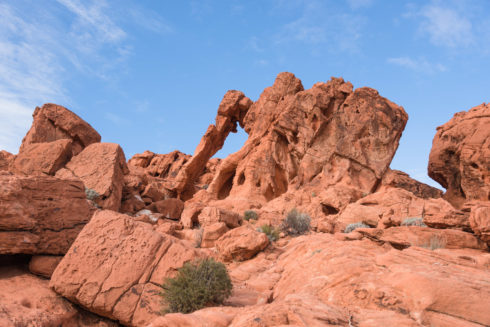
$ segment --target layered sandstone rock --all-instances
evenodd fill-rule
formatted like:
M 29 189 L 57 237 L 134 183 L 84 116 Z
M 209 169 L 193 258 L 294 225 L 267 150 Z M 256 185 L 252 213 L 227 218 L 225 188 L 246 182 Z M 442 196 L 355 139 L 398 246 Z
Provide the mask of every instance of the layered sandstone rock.
M 159 316 L 162 307 L 160 293 L 162 284 L 166 277 L 172 276 L 185 262 L 204 256 L 203 252 L 189 246 L 185 243 L 165 234 L 154 231 L 151 225 L 135 221 L 132 217 L 107 210 L 97 212 L 80 234 L 53 274 L 50 285 L 58 293 L 93 312 L 119 321 L 126 325 L 142 326 Z
M 92 210 L 87 201 L 83 185 L 80 181 L 62 180 L 53 177 L 43 176 L 37 176 L 23 177 L 0 172 L 0 254 L 15 254 L 19 253 L 34 254 L 64 254 L 68 249 L 83 227 L 89 220 L 92 214 Z
M 87 147 L 80 153 L 74 157 L 66 164 L 65 168 L 57 172 L 56 176 L 60 178 L 75 178 L 80 179 L 88 190 L 89 197 L 101 207 L 107 209 L 118 211 L 121 205 L 124 176 L 129 172 L 126 163 L 124 152 L 118 144 L 110 143 L 94 143 Z
M 71 148 L 73 156 L 80 153 L 84 148 L 93 143 L 100 142 L 101 136 L 91 126 L 71 111 L 59 105 L 48 103 L 36 108 L 33 114 L 33 124 L 23 140 L 19 152 L 22 152 L 27 145 L 35 143 L 44 143 L 51 142 L 62 139 L 67 139 L 71 141 Z
M 438 198 L 442 197 L 443 193 L 440 189 L 435 188 L 411 178 L 409 175 L 401 171 L 388 169 L 386 173 L 385 173 L 381 182 L 380 187 L 377 191 L 379 191 L 388 187 L 391 187 L 404 189 L 412 193 L 416 196 L 422 198 L 428 199 L 429 198 Z
M 53 175 L 67 163 L 72 158 L 72 141 L 68 139 L 61 139 L 52 142 L 34 143 L 24 145 L 18 155 L 16 156 L 11 165 L 10 170 L 11 171 L 17 174 L 30 175 Z
M 467 111 L 458 113 L 447 123 L 437 128 L 437 132 L 434 138 L 429 158 L 428 171 L 430 177 L 447 189 L 445 198 L 457 208 L 461 208 L 466 200 L 490 201 L 490 104 L 482 104 Z
M 1 150 L 0 153 L 0 171 L 5 171 L 9 170 L 9 167 L 12 161 L 14 160 L 15 156 L 12 154 L 4 150 Z

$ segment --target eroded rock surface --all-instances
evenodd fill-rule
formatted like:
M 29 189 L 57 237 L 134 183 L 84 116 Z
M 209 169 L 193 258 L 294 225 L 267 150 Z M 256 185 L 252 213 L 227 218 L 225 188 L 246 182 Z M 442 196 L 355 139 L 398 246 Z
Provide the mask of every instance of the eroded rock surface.
M 0 171 L 8 171 L 11 163 L 14 159 L 16 157 L 12 154 L 4 150 L 1 150 L 0 153 Z
M 154 231 L 151 225 L 135 221 L 132 217 L 104 209 L 96 213 L 80 234 L 53 274 L 49 285 L 59 294 L 95 313 L 119 321 L 125 325 L 142 326 L 159 316 L 162 307 L 160 293 L 162 284 L 166 277 L 172 276 L 185 262 L 204 256 L 204 252 L 168 235 Z
M 63 180 L 48 176 L 37 176 L 23 177 L 0 171 L 0 254 L 15 254 L 19 253 L 32 254 L 64 254 L 92 215 L 92 210 L 87 201 L 83 185 L 80 181 Z
M 124 185 L 124 175 L 129 173 L 125 158 L 124 152 L 118 144 L 110 143 L 94 143 L 87 147 L 80 153 L 74 157 L 66 164 L 65 168 L 58 171 L 56 176 L 60 178 L 73 178 L 80 179 L 88 190 L 89 197 L 101 207 L 107 209 L 118 211 L 121 205 L 123 185 Z
M 33 124 L 23 140 L 19 152 L 23 151 L 25 146 L 29 144 L 51 142 L 62 139 L 69 139 L 72 143 L 72 154 L 75 155 L 81 152 L 84 148 L 93 143 L 100 142 L 101 137 L 90 125 L 75 114 L 69 110 L 59 105 L 48 103 L 36 108 L 33 114 Z
M 490 201 L 490 104 L 482 104 L 467 111 L 456 113 L 450 121 L 437 128 L 437 132 L 433 140 L 432 147 L 429 158 L 428 171 L 430 177 L 447 189 L 445 198 L 457 208 L 461 208 L 465 201 L 470 200 Z

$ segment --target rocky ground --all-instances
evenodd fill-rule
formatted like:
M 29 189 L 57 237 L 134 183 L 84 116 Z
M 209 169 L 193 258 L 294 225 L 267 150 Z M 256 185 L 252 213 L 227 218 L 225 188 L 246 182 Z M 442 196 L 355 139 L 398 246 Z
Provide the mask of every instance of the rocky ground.
M 17 155 L 0 151 L 0 326 L 229 326 L 490 326 L 490 105 L 484 104 L 458 114 L 436 131 L 428 164 L 428 174 L 446 189 L 446 193 L 410 178 L 407 174 L 389 168 L 408 118 L 405 110 L 367 87 L 356 89 L 339 77 L 304 90 L 301 81 L 289 73 L 281 73 L 255 103 L 239 91 L 227 91 L 219 107 L 215 124 L 209 127 L 192 156 L 176 151 L 165 155 L 146 151 L 127 160 L 120 145 L 102 142 L 99 133 L 74 113 L 59 105 L 46 104 L 34 111 L 34 122 L 24 139 Z M 233 294 L 220 307 L 210 307 L 187 314 L 162 314 L 161 284 L 186 262 L 210 256 L 225 263 L 233 282 Z M 259 230 L 264 224 L 280 228 L 285 216 L 293 209 L 311 216 L 311 230 L 299 236 L 282 231 L 278 240 L 272 240 Z M 241 150 L 222 160 L 212 158 L 239 124 L 250 135 Z M 258 219 L 244 220 L 246 210 L 254 210 Z

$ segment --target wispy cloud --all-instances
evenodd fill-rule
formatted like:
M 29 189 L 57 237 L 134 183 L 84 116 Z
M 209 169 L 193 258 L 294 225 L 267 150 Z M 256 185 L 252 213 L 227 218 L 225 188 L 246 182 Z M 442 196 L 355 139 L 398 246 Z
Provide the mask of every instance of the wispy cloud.
M 470 20 L 454 8 L 447 7 L 438 2 L 423 7 L 419 14 L 423 17 L 423 19 L 420 26 L 421 30 L 429 36 L 431 42 L 436 45 L 440 45 L 450 47 L 458 47 L 471 45 L 475 41 L 472 24 Z
M 439 72 L 443 72 L 447 70 L 445 66 L 439 63 L 431 63 L 424 58 L 419 58 L 415 59 L 407 56 L 401 56 L 403 57 L 388 58 L 387 61 L 388 63 L 400 66 L 417 72 L 432 73 Z
M 31 115 L 35 106 L 48 102 L 56 102 L 62 104 L 70 100 L 70 95 L 65 86 L 67 81 L 77 72 L 105 79 L 113 78 L 124 71 L 125 62 L 131 54 L 131 44 L 121 21 L 137 24 L 154 31 L 167 31 L 171 28 L 156 14 L 149 11 L 143 13 L 147 19 L 141 19 L 141 8 L 129 7 L 123 15 L 107 2 L 103 0 L 57 0 L 57 2 L 40 3 L 32 2 L 27 5 L 23 2 L 0 3 L 0 148 L 15 153 L 31 122 Z
M 318 1 L 308 1 L 301 4 L 296 10 L 300 13 L 298 17 L 285 25 L 276 37 L 276 44 L 282 44 L 292 42 L 298 42 L 314 46 L 321 44 L 330 43 L 333 49 L 345 51 L 358 51 L 358 42 L 361 36 L 361 28 L 365 24 L 365 20 L 362 16 L 341 12 L 333 3 Z

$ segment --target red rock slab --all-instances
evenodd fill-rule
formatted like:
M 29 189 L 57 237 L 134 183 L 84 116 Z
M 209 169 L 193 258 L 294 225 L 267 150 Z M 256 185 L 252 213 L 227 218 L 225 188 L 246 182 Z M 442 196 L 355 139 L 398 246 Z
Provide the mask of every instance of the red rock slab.
M 123 185 L 124 185 L 124 175 L 129 173 L 123 151 L 119 145 L 114 143 L 94 143 L 85 148 L 83 151 L 74 157 L 66 164 L 65 168 L 57 172 L 56 176 L 62 178 L 77 178 L 81 180 L 87 189 L 94 191 L 93 200 L 102 208 L 118 211 L 121 205 Z
M 67 139 L 61 139 L 52 142 L 27 144 L 23 146 L 22 151 L 16 156 L 11 165 L 10 171 L 11 171 L 17 174 L 30 175 L 53 175 L 67 163 L 72 158 L 72 141 Z
M 29 265 L 29 271 L 32 273 L 49 279 L 59 263 L 63 257 L 61 256 L 52 256 L 40 255 L 36 255 L 31 258 Z
M 486 202 L 473 207 L 469 218 L 469 222 L 473 231 L 481 240 L 485 242 L 490 246 L 490 202 Z
M 386 173 L 383 176 L 380 186 L 380 188 L 392 187 L 404 189 L 414 194 L 415 196 L 426 199 L 431 198 L 438 198 L 442 197 L 443 193 L 442 191 L 436 188 L 420 182 L 412 178 L 407 174 L 401 171 L 397 170 L 388 169 Z
M 60 255 L 66 252 L 83 227 L 89 220 L 92 214 L 92 210 L 87 201 L 83 185 L 80 181 L 63 180 L 48 176 L 33 176 L 25 177 L 0 172 L 0 254 L 47 254 Z
M 41 107 L 36 107 L 33 116 L 33 124 L 23 140 L 19 152 L 23 151 L 25 146 L 29 144 L 51 142 L 62 139 L 67 139 L 72 141 L 72 151 L 73 155 L 80 153 L 84 148 L 93 143 L 100 142 L 101 138 L 97 131 L 73 112 L 62 106 L 50 103 L 46 103 Z
M 151 225 L 136 221 L 132 217 L 104 209 L 96 213 L 80 234 L 51 277 L 50 285 L 56 292 L 92 312 L 121 322 L 126 325 L 144 326 L 159 315 L 162 309 L 159 293 L 161 284 L 168 277 L 172 276 L 186 262 L 204 256 L 203 252 L 190 246 L 170 236 L 154 231 Z
M 68 301 L 51 290 L 48 285 L 49 281 L 30 274 L 14 266 L 0 266 L 0 326 L 5 327 L 13 327 L 24 326 L 35 327 L 58 326 L 97 327 L 115 327 L 119 325 L 114 322 L 79 309 Z

